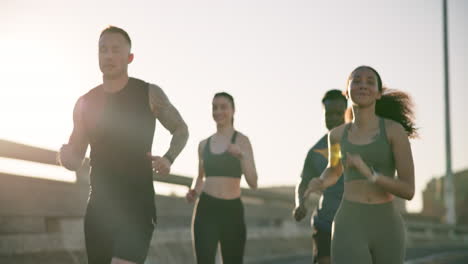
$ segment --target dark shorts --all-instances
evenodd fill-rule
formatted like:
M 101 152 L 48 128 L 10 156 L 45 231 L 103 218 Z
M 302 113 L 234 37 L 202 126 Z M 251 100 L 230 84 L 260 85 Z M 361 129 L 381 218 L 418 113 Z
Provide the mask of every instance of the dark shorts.
M 317 229 L 314 225 L 313 227 L 313 241 L 314 239 L 313 247 L 314 262 L 317 263 L 318 259 L 322 257 L 330 257 L 331 247 L 331 233 L 320 229 Z
M 149 215 L 140 215 L 132 213 L 125 213 L 97 208 L 91 204 L 88 204 L 84 223 L 86 248 L 88 259 L 88 264 L 93 264 L 110 263 L 112 258 L 114 257 L 133 262 L 139 264 L 143 264 L 147 256 L 154 229 L 154 218 Z

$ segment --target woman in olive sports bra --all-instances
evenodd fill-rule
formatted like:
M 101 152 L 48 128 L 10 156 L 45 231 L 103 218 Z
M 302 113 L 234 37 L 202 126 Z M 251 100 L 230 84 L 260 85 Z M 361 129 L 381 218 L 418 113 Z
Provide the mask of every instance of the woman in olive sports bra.
M 417 136 L 413 120 L 412 105 L 408 95 L 402 92 L 383 88 L 380 76 L 374 69 L 368 66 L 360 66 L 349 75 L 346 96 L 352 100 L 353 121 L 332 130 L 329 135 L 329 164 L 320 177 L 311 181 L 305 195 L 317 191 L 321 191 L 334 184 L 343 172 L 345 185 L 342 203 L 335 217 L 333 227 L 331 257 L 332 263 L 389 264 L 403 263 L 405 252 L 405 237 L 404 224 L 400 214 L 393 205 L 394 195 L 411 201 L 414 195 L 414 167 L 409 138 Z M 335 150 L 341 148 L 341 152 Z
M 199 173 L 186 197 L 189 202 L 194 202 L 199 197 L 194 210 L 192 225 L 194 249 L 197 263 L 202 264 L 214 264 L 217 247 L 220 242 L 223 264 L 242 264 L 246 238 L 246 231 L 243 205 L 240 198 L 241 193 L 240 186 L 241 177 L 243 173 L 249 186 L 253 189 L 257 189 L 257 176 L 251 144 L 247 136 L 235 130 L 233 126 L 233 118 L 235 107 L 233 97 L 226 93 L 217 93 L 213 99 L 213 118 L 217 126 L 217 132 L 207 139 L 200 142 L 199 147 Z

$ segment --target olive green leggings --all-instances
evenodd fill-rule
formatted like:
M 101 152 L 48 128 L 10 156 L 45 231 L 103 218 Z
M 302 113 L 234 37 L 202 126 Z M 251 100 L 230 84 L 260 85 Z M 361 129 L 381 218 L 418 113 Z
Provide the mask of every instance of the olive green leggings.
M 380 204 L 366 204 L 350 201 L 343 199 L 334 219 L 332 235 L 331 256 L 333 264 L 403 264 L 405 253 L 405 227 L 401 215 L 395 208 L 392 202 Z

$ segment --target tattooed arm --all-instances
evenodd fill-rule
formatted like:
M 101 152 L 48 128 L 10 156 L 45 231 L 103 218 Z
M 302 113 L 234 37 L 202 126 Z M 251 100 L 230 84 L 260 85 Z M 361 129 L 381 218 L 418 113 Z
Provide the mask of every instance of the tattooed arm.
M 173 162 L 184 148 L 188 139 L 189 134 L 188 132 L 188 128 L 178 111 L 170 102 L 168 98 L 161 88 L 155 85 L 150 84 L 149 89 L 149 94 L 150 106 L 152 111 L 154 115 L 167 130 L 172 134 L 172 138 L 169 149 L 163 156 L 165 158 L 172 164 Z

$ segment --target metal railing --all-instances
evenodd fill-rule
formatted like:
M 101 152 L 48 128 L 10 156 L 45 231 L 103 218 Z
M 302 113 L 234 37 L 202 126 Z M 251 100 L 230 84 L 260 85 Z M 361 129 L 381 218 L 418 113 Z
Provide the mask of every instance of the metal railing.
M 50 150 L 26 145 L 6 140 L 0 140 L 0 157 L 15 159 L 59 166 L 57 159 L 57 152 Z M 245 196 L 260 199 L 266 202 L 279 202 L 289 204 L 293 204 L 295 200 L 291 196 L 279 193 L 262 190 L 255 190 L 244 188 L 242 188 L 242 195 Z M 152 177 L 155 181 L 177 185 L 190 186 L 192 182 L 192 178 L 184 176 L 173 174 L 162 176 L 155 173 Z M 76 173 L 77 181 L 78 182 L 82 181 L 87 182 L 84 178 L 88 177 L 89 167 L 89 161 L 85 160 L 81 169 Z

